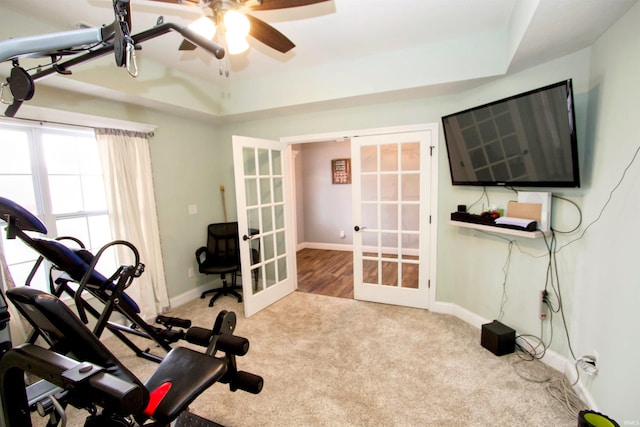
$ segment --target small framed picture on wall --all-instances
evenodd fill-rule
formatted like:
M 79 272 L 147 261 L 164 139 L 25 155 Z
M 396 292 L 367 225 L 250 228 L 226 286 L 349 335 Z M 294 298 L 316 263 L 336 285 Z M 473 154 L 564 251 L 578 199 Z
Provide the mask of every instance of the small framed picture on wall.
M 347 158 L 348 159 L 335 159 L 331 161 L 332 175 L 332 184 L 351 184 L 351 159 Z

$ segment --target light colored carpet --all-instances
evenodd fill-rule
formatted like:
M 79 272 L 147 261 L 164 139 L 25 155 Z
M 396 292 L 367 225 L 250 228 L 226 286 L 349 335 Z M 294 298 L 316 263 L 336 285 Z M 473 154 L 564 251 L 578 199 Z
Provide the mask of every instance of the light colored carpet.
M 172 315 L 191 319 L 195 326 L 210 327 L 220 309 L 235 311 L 238 316 L 236 334 L 250 339 L 251 347 L 247 356 L 237 358 L 239 368 L 263 376 L 265 385 L 261 394 L 255 395 L 240 391 L 233 393 L 224 384 L 215 384 L 192 404 L 191 412 L 228 426 L 509 426 L 520 425 L 575 426 L 577 418 L 567 413 L 563 404 L 552 397 L 546 389 L 548 383 L 528 381 L 523 378 L 541 379 L 551 376 L 556 380 L 562 377 L 538 362 L 521 362 L 516 355 L 497 357 L 480 346 L 480 331 L 453 316 L 437 314 L 422 310 L 296 292 L 248 319 L 243 317 L 241 304 L 228 297 L 218 300 L 213 308 L 207 307 L 207 300 L 198 299 L 173 310 Z M 146 379 L 157 365 L 136 357 L 113 338 L 108 338 L 108 345 L 141 379 Z

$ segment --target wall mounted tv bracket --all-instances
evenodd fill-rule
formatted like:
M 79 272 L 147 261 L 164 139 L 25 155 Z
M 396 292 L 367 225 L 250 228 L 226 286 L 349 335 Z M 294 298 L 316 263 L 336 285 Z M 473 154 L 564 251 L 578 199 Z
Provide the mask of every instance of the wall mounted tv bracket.
M 171 23 L 165 23 L 163 17 L 159 17 L 155 27 L 135 35 L 130 35 L 131 25 L 130 0 L 113 0 L 113 5 L 115 18 L 113 23 L 106 26 L 9 39 L 0 41 L 0 63 L 11 60 L 14 66 L 9 77 L 0 87 L 0 102 L 10 105 L 5 112 L 6 116 L 13 117 L 23 102 L 32 99 L 35 89 L 34 80 L 56 73 L 66 75 L 71 74 L 69 68 L 84 62 L 89 61 L 113 52 L 117 67 L 125 67 L 131 76 L 136 77 L 138 72 L 134 51 L 141 48 L 138 44 L 172 31 L 178 32 L 187 40 L 209 52 L 219 59 L 224 58 L 225 52 L 223 48 L 188 28 Z M 31 74 L 19 66 L 20 57 L 51 57 L 51 64 L 44 67 L 38 67 L 37 72 Z M 5 90 L 8 86 L 14 99 L 5 100 Z M 60 62 L 63 57 L 73 56 L 72 59 Z

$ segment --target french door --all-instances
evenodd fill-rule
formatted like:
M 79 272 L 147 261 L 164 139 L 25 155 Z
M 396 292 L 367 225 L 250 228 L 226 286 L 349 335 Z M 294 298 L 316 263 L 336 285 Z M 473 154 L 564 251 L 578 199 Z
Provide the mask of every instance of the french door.
M 289 149 L 287 143 L 237 136 L 233 136 L 233 145 L 236 197 L 240 243 L 244 308 L 245 316 L 250 316 L 294 291 L 297 285 L 296 278 L 296 260 L 293 220 L 287 211 L 290 203 Z
M 351 138 L 352 166 L 354 234 L 354 295 L 355 299 L 422 308 L 429 308 L 429 287 L 432 265 L 430 259 L 432 247 L 430 220 L 430 210 L 435 193 L 431 190 L 432 163 L 437 160 L 431 153 L 437 134 L 436 126 L 432 129 L 423 131 L 358 137 Z

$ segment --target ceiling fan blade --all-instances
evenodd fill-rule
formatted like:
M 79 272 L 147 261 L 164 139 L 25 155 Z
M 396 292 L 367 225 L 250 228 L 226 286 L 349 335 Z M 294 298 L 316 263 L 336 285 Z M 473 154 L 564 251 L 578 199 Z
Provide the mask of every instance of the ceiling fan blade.
M 280 52 L 285 53 L 295 47 L 295 44 L 283 34 L 267 23 L 253 16 L 247 14 L 245 15 L 249 20 L 251 25 L 250 28 L 250 35 L 259 41 L 272 48 Z
M 183 40 L 180 46 L 179 47 L 179 51 L 188 51 L 195 50 L 197 47 L 198 46 L 188 40 L 184 39 Z
M 259 11 L 260 10 L 270 10 L 287 8 L 310 5 L 325 2 L 330 0 L 262 0 L 261 4 L 246 4 L 247 9 Z

